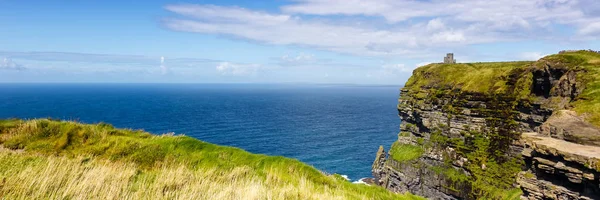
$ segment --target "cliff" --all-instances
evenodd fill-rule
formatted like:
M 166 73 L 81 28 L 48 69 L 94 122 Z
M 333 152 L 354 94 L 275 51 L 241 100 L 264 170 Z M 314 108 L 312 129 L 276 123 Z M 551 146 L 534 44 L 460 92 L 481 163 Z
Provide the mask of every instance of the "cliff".
M 381 147 L 373 166 L 373 174 L 378 184 L 394 192 L 408 192 L 434 199 L 476 199 L 480 198 L 497 199 L 600 199 L 599 177 L 600 137 L 600 53 L 588 51 L 576 51 L 551 55 L 534 62 L 512 62 L 449 64 L 432 64 L 416 69 L 402 90 L 398 106 L 399 115 L 402 121 L 398 138 L 387 154 Z
M 27 121 L 17 120 L 0 120 L 0 199 L 416 199 L 422 199 L 411 194 L 395 194 L 382 188 L 353 184 L 338 175 L 327 175 L 308 165 L 293 159 L 283 157 L 252 154 L 240 149 L 212 144 L 181 135 L 153 135 L 140 130 L 118 129 L 108 124 L 83 124 L 75 122 L 40 119 Z

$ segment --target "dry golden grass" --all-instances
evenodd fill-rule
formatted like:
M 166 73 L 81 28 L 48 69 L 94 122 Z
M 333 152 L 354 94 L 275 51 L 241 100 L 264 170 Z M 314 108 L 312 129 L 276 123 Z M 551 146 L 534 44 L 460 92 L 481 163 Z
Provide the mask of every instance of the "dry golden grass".
M 273 173 L 264 181 L 258 177 L 252 177 L 250 168 L 246 167 L 235 168 L 227 174 L 223 174 L 219 168 L 192 170 L 185 166 L 171 167 L 163 167 L 159 169 L 150 171 L 142 171 L 135 164 L 95 160 L 83 162 L 84 158 L 46 157 L 27 155 L 4 149 L 0 151 L 0 163 L 3 167 L 0 171 L 0 196 L 5 199 L 345 199 L 352 198 L 343 191 L 327 188 L 320 189 L 305 177 L 301 178 L 298 185 L 290 184 L 281 184 L 281 180 Z M 360 199 L 371 199 L 365 196 Z
M 88 125 L 71 122 L 40 120 L 23 121 L 15 120 L 0 120 L 0 199 L 249 199 L 421 199 L 412 195 L 395 194 L 379 187 L 353 184 L 336 176 L 328 176 L 307 165 L 292 159 L 253 154 L 235 148 L 218 146 L 182 136 L 153 136 L 145 132 L 117 129 L 107 124 Z

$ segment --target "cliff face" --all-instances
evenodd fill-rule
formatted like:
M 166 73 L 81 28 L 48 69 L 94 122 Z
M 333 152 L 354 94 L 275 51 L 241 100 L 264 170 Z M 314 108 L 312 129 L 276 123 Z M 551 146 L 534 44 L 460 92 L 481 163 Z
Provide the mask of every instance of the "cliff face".
M 398 140 L 387 153 L 381 147 L 373 167 L 373 174 L 378 184 L 394 192 L 408 192 L 434 199 L 473 199 L 485 197 L 493 199 L 512 199 L 521 197 L 532 199 L 600 199 L 599 165 L 600 153 L 600 133 L 598 128 L 600 105 L 599 85 L 600 54 L 583 51 L 548 56 L 536 62 L 479 63 L 469 64 L 433 64 L 416 69 L 402 91 L 398 106 L 399 115 L 402 121 Z

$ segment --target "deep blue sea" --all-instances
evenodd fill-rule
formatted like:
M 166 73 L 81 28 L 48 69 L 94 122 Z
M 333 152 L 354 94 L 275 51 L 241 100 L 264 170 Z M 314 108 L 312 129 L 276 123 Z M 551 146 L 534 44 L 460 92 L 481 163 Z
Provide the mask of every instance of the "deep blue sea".
M 387 149 L 396 140 L 400 121 L 397 115 L 396 105 L 400 86 L 299 85 L 293 84 L 272 85 L 252 84 L 0 84 L 0 118 L 23 118 L 27 119 L 48 117 L 79 121 L 87 123 L 108 122 L 120 128 L 142 129 L 157 134 L 173 132 L 190 136 L 208 142 L 241 148 L 253 153 L 284 156 L 298 159 L 326 172 L 347 175 L 353 180 L 371 176 L 370 168 L 379 145 L 384 145 Z

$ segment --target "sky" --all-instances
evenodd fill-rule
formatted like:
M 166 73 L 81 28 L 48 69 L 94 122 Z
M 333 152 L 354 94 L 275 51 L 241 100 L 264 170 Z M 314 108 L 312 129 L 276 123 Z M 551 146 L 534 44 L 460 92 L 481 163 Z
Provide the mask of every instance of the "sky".
M 600 3 L 596 0 L 455 0 L 265 0 L 261 1 L 233 0 L 156 0 L 134 1 L 112 0 L 93 1 L 55 0 L 0 0 L 0 82 L 19 83 L 52 83 L 56 82 L 91 83 L 301 83 L 403 85 L 416 67 L 442 61 L 446 53 L 453 52 L 458 62 L 474 62 L 532 60 L 567 49 L 589 49 L 600 50 Z

